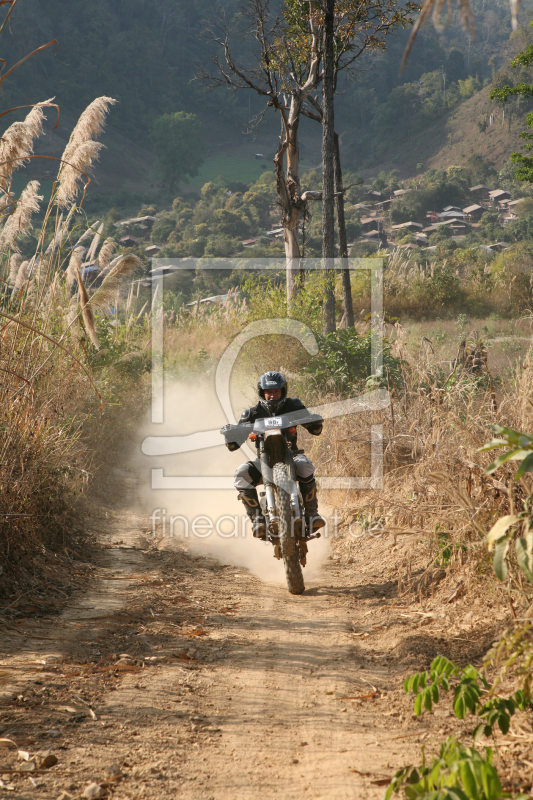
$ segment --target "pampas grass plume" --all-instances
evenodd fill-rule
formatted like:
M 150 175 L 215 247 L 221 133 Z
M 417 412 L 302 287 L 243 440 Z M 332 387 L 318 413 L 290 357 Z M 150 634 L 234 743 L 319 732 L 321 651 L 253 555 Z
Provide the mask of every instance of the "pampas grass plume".
M 76 274 L 82 311 L 82 315 L 86 330 L 88 335 L 96 349 L 98 350 L 99 346 L 95 324 L 94 312 L 89 304 L 89 296 L 86 288 L 84 284 L 78 267 L 76 269 Z
M 66 274 L 66 289 L 69 296 L 75 282 L 77 279 L 77 272 L 81 265 L 81 260 L 85 254 L 83 247 L 76 247 L 72 252 Z
M 10 270 L 8 280 L 8 285 L 13 287 L 15 284 L 19 269 L 23 259 L 18 253 L 13 253 L 10 260 Z
M 88 251 L 86 261 L 90 263 L 94 260 L 97 249 L 101 240 L 101 236 L 103 232 L 104 226 L 104 222 L 102 222 L 98 228 L 97 228 L 90 246 Z
M 38 212 L 40 202 L 44 198 L 38 192 L 40 185 L 38 181 L 30 181 L 22 193 L 13 213 L 8 217 L 3 228 L 0 232 L 0 250 L 12 249 L 18 252 L 19 249 L 16 243 L 17 237 L 32 228 L 31 222 L 32 214 Z
M 103 310 L 109 308 L 115 301 L 116 295 L 124 281 L 142 267 L 142 262 L 138 257 L 132 254 L 128 254 L 117 258 L 111 263 L 111 267 L 100 287 L 95 292 L 90 300 L 91 306 L 99 308 Z
M 115 241 L 111 238 L 107 238 L 104 242 L 100 250 L 98 258 L 98 265 L 101 269 L 105 269 L 109 264 L 112 256 L 117 245 Z
M 43 130 L 42 125 L 44 118 L 43 108 L 51 103 L 53 98 L 42 103 L 36 104 L 22 122 L 15 122 L 9 126 L 2 136 L 0 144 L 0 183 L 3 189 L 7 188 L 12 175 L 32 153 L 34 140 L 41 135 Z
M 79 190 L 79 183 L 97 158 L 103 145 L 94 141 L 94 137 L 100 134 L 103 129 L 105 118 L 110 106 L 116 102 L 113 98 L 103 96 L 94 100 L 81 115 L 65 149 L 62 156 L 62 165 L 59 172 L 59 188 L 56 200 L 59 206 L 66 206 L 75 199 Z
M 93 163 L 98 157 L 103 145 L 94 141 L 89 141 L 82 144 L 78 147 L 70 158 L 69 162 L 63 164 L 59 178 L 60 183 L 56 199 L 58 206 L 66 206 L 75 200 L 79 191 L 84 175 L 87 175 Z
M 75 248 L 88 238 L 93 232 L 94 228 L 99 224 L 99 220 L 97 220 L 92 226 L 86 229 L 77 241 L 73 248 Z
M 29 276 L 30 267 L 30 263 L 27 259 L 20 264 L 14 285 L 14 292 L 20 291 L 25 283 Z
M 117 101 L 111 97 L 102 96 L 94 100 L 84 111 L 81 115 L 73 131 L 63 154 L 64 161 L 70 161 L 79 145 L 97 137 L 103 130 L 105 123 L 105 118 L 110 106 L 115 104 Z

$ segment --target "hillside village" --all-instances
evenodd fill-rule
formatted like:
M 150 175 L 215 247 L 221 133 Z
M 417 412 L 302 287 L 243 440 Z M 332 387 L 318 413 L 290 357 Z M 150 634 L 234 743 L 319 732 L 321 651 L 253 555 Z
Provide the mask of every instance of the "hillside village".
M 492 189 L 482 184 L 469 187 L 472 204 L 462 208 L 457 206 L 449 205 L 439 210 L 426 210 L 426 224 L 412 220 L 397 224 L 391 224 L 386 212 L 390 210 L 395 202 L 408 193 L 406 189 L 394 190 L 391 198 L 377 197 L 382 194 L 374 191 L 368 192 L 369 199 L 374 202 L 355 204 L 359 213 L 362 230 L 360 241 L 371 244 L 378 249 L 389 249 L 397 246 L 401 249 L 422 249 L 426 254 L 436 250 L 437 246 L 431 244 L 431 235 L 442 229 L 449 231 L 449 239 L 460 246 L 468 234 L 483 231 L 481 220 L 485 213 L 496 215 L 499 224 L 503 229 L 511 222 L 519 219 L 519 212 L 528 208 L 530 204 L 525 197 L 513 199 L 510 192 L 498 188 Z M 509 247 L 509 242 L 500 241 L 476 246 L 487 251 L 498 252 Z M 415 242 L 402 242 L 409 233 L 414 237 Z
M 484 230 L 481 220 L 485 213 L 495 214 L 502 229 L 511 222 L 518 220 L 521 212 L 533 205 L 530 198 L 523 197 L 513 200 L 511 193 L 502 189 L 494 189 L 480 184 L 469 188 L 473 203 L 463 208 L 451 205 L 438 210 L 431 209 L 426 212 L 426 224 L 411 220 L 397 224 L 391 224 L 389 212 L 397 200 L 409 193 L 407 189 L 394 190 L 391 197 L 387 198 L 377 191 L 368 191 L 368 202 L 357 203 L 353 207 L 357 212 L 361 228 L 361 235 L 358 241 L 372 246 L 379 250 L 385 250 L 397 247 L 401 249 L 421 249 L 428 253 L 436 250 L 436 245 L 431 245 L 430 236 L 443 227 L 450 232 L 450 240 L 459 245 L 464 242 L 466 235 Z M 128 228 L 135 232 L 119 236 L 118 241 L 123 248 L 140 248 L 149 260 L 158 256 L 163 248 L 159 245 L 151 243 L 142 247 L 157 220 L 157 216 L 144 215 L 125 219 L 114 224 L 119 233 Z M 275 227 L 260 234 L 240 241 L 242 249 L 253 247 L 263 240 L 272 243 L 284 237 L 283 227 Z M 496 252 L 509 247 L 509 242 L 502 241 L 478 246 L 486 250 Z M 409 233 L 414 237 L 415 242 L 402 242 Z M 355 248 L 356 243 L 352 242 L 350 247 Z M 240 248 L 235 255 L 241 253 Z
M 365 183 L 349 172 L 345 182 L 356 183 L 345 194 L 345 215 L 350 257 L 358 257 L 379 254 L 387 257 L 398 251 L 407 253 L 419 263 L 443 263 L 454 251 L 484 254 L 485 260 L 514 246 L 525 247 L 533 238 L 533 199 L 530 187 L 514 180 L 511 163 L 498 172 L 486 159 L 474 158 L 467 167 L 452 166 L 445 170 L 431 170 L 409 181 L 399 181 L 395 172 L 383 173 Z M 284 231 L 281 226 L 273 173 L 265 171 L 256 182 L 248 185 L 219 178 L 204 185 L 199 195 L 192 191 L 174 199 L 170 208 L 159 208 L 153 204 L 143 206 L 137 215 L 123 218 L 113 208 L 91 222 L 101 235 L 114 237 L 120 252 L 136 254 L 145 266 L 145 283 L 150 280 L 152 258 L 191 259 L 206 257 L 225 258 L 266 258 L 282 256 Z M 299 228 L 304 257 L 320 257 L 320 215 L 311 207 L 309 216 Z M 192 279 L 177 292 L 182 302 L 191 302 L 203 291 L 217 288 Z M 321 180 L 315 171 L 302 175 L 302 186 L 319 189 Z M 86 276 L 95 270 L 94 255 L 83 264 Z

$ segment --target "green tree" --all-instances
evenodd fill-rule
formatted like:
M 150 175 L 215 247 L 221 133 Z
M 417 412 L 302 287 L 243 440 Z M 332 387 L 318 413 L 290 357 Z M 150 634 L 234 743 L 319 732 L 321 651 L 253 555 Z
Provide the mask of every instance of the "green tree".
M 404 84 L 393 89 L 386 101 L 378 106 L 374 115 L 371 126 L 377 136 L 384 132 L 396 138 L 400 129 L 404 135 L 414 132 L 417 126 L 416 117 L 423 106 L 417 86 L 413 84 Z
M 176 226 L 177 216 L 174 212 L 164 212 L 159 215 L 152 229 L 151 236 L 152 241 L 156 244 L 161 245 L 165 243 Z
M 447 80 L 451 83 L 467 77 L 467 72 L 462 51 L 455 47 L 452 47 L 447 58 L 446 68 Z
M 472 175 L 472 178 L 475 183 L 488 183 L 493 182 L 497 179 L 498 175 L 493 163 L 481 155 L 479 154 L 471 154 L 468 158 L 466 163 Z
M 185 181 L 196 175 L 204 160 L 204 148 L 202 139 L 203 127 L 195 115 L 182 112 L 177 112 L 170 114 L 163 114 L 153 121 L 150 137 L 156 155 L 158 159 L 163 181 L 170 190 L 174 189 L 178 183 Z
M 533 85 L 521 82 L 513 87 L 506 85 L 495 87 L 490 94 L 490 98 L 506 103 L 510 97 L 522 97 L 529 98 L 533 97 Z M 515 170 L 515 180 L 533 183 L 533 156 L 515 152 L 510 155 L 512 163 L 519 166 Z M 533 45 L 531 42 L 525 51 L 519 52 L 515 58 L 511 60 L 510 65 L 513 69 L 521 67 L 530 67 L 533 63 Z M 533 132 L 525 131 L 518 135 L 527 142 L 524 146 L 527 152 L 531 152 L 533 148 Z M 529 129 L 533 129 L 533 111 L 527 114 L 526 123 Z M 533 26 L 533 20 L 530 24 Z

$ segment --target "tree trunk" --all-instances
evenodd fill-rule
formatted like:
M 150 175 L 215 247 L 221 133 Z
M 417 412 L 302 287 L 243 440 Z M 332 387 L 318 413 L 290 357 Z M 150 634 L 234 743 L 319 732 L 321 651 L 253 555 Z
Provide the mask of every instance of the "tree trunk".
M 282 225 L 284 229 L 284 242 L 286 261 L 286 281 L 287 303 L 289 308 L 299 285 L 300 273 L 300 250 L 298 242 L 298 228 L 304 203 L 300 196 L 299 168 L 298 127 L 300 104 L 297 98 L 293 97 L 291 101 L 291 107 L 288 119 L 283 121 L 280 143 L 274 161 L 278 195 L 282 213 Z M 286 170 L 283 168 L 286 157 Z
M 348 259 L 348 251 L 344 207 L 344 197 L 342 172 L 340 156 L 339 137 L 336 132 L 334 135 L 334 163 L 335 195 L 337 218 L 338 241 L 339 257 L 342 259 Z M 347 328 L 354 327 L 354 318 L 351 288 L 350 272 L 347 263 L 341 271 L 344 311 L 344 321 Z
M 323 110 L 322 127 L 323 192 L 322 203 L 322 253 L 325 270 L 325 289 L 324 318 L 323 325 L 325 335 L 336 330 L 335 309 L 335 271 L 328 268 L 335 256 L 334 236 L 335 232 L 334 213 L 334 59 L 334 22 L 335 0 L 325 0 L 324 5 L 325 13 L 323 35 L 323 99 L 322 106 Z

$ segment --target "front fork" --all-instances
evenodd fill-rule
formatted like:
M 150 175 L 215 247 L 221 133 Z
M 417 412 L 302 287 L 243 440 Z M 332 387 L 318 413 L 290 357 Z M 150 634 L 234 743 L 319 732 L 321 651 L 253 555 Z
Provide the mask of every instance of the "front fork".
M 261 469 L 265 490 L 267 510 L 272 530 L 277 532 L 278 524 L 278 517 L 276 513 L 276 508 L 274 490 L 273 472 L 270 466 L 268 457 L 265 451 L 263 442 L 261 442 L 260 449 L 260 455 Z M 293 520 L 301 520 L 301 506 L 299 498 L 294 461 L 291 454 L 287 449 L 285 461 L 289 469 L 291 507 L 293 515 Z

